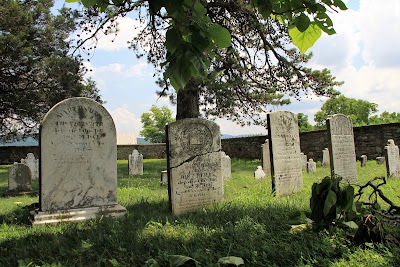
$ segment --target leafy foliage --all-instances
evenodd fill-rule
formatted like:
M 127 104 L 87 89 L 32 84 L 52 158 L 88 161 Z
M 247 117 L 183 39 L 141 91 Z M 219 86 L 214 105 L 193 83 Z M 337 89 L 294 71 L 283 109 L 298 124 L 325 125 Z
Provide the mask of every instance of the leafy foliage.
M 300 132 L 309 131 L 313 130 L 313 126 L 308 122 L 308 116 L 303 113 L 298 113 L 297 116 L 298 123 L 299 129 Z
M 154 105 L 150 108 L 150 112 L 146 112 L 141 115 L 141 120 L 143 127 L 140 133 L 145 139 L 146 141 L 149 140 L 153 143 L 165 143 L 166 141 L 165 126 L 176 120 L 172 116 L 171 110 L 165 105 L 160 108 Z
M 84 81 L 83 77 L 84 71 L 80 65 L 80 61 L 69 55 L 69 44 L 66 40 L 71 32 L 75 30 L 74 18 L 77 14 L 66 9 L 62 9 L 60 15 L 54 16 L 50 11 L 53 5 L 53 0 L 26 1 L 22 0 L 0 0 L 0 50 L 0 134 L 0 139 L 7 140 L 37 133 L 38 129 L 38 123 L 43 115 L 54 105 L 61 100 L 75 96 L 86 96 L 101 102 L 95 83 L 91 80 Z

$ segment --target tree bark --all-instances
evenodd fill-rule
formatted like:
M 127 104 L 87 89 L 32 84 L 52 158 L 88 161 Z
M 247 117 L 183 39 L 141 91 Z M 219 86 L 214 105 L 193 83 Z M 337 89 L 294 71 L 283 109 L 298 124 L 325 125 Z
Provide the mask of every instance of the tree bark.
M 177 96 L 177 109 L 176 120 L 179 120 L 187 118 L 200 118 L 199 97 L 200 95 L 197 83 L 192 81 L 188 81 L 190 82 L 182 89 L 178 91 Z

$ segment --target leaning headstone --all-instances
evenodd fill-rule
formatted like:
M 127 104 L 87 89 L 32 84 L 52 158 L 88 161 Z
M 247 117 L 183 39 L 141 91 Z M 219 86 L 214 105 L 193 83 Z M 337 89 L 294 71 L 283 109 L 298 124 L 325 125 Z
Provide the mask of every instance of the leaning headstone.
M 267 118 L 271 148 L 272 190 L 277 195 L 288 195 L 303 189 L 302 170 L 302 161 L 300 157 L 300 143 L 297 116 L 293 113 L 286 111 L 276 111 L 268 114 Z
M 367 156 L 366 155 L 362 155 L 361 158 L 361 167 L 366 167 L 367 163 Z
M 385 146 L 386 162 L 387 176 L 390 177 L 398 177 L 400 174 L 400 168 L 399 149 L 397 145 L 396 146 L 393 139 L 389 139 L 387 145 Z
M 307 172 L 310 173 L 311 173 L 316 171 L 316 161 L 315 163 L 311 157 L 307 163 Z
M 82 97 L 78 97 L 61 101 L 48 111 L 41 123 L 40 132 L 40 188 L 39 209 L 31 212 L 33 219 L 32 224 L 38 224 L 55 223 L 65 221 L 81 221 L 102 216 L 120 217 L 126 213 L 126 209 L 118 204 L 117 197 L 117 158 L 116 131 L 113 119 L 104 107 L 98 103 L 90 99 Z
M 176 215 L 203 208 L 213 203 L 219 202 L 223 200 L 224 192 L 221 161 L 221 143 L 219 126 L 215 123 L 207 120 L 190 118 L 192 119 L 187 119 L 179 120 L 168 125 L 166 129 L 167 135 L 167 154 L 169 197 L 170 210 Z
M 307 170 L 307 155 L 306 155 L 302 152 L 301 151 L 300 155 L 302 167 L 303 170 Z
M 128 162 L 129 170 L 129 174 L 130 176 L 139 175 L 143 175 L 143 155 L 139 153 L 139 151 L 135 149 L 136 150 L 133 150 L 132 154 L 129 154 Z
M 222 169 L 222 176 L 224 180 L 230 180 L 231 178 L 231 159 L 227 154 L 226 156 L 225 152 L 221 151 Z
M 262 179 L 266 177 L 266 173 L 263 170 L 262 166 L 257 166 L 257 170 L 254 173 L 254 178 L 257 179 Z
M 163 170 L 162 172 L 161 170 L 160 182 L 160 186 L 164 186 L 168 185 L 168 177 L 167 170 Z
M 262 149 L 262 168 L 266 175 L 271 173 L 271 163 L 270 154 L 269 139 L 266 139 L 264 143 L 264 144 L 261 145 Z
M 343 180 L 349 182 L 353 181 L 357 181 L 357 175 L 356 160 L 354 140 L 353 129 L 352 122 L 350 118 L 341 114 L 337 114 L 332 116 L 328 117 L 327 121 L 328 133 L 328 141 L 329 145 L 331 174 L 341 176 Z
M 322 150 L 323 154 L 322 165 L 324 167 L 330 166 L 330 155 L 329 150 L 328 148 L 324 148 L 326 149 Z
M 39 160 L 35 158 L 34 154 L 32 153 L 28 153 L 26 158 L 25 159 L 21 159 L 21 163 L 25 164 L 26 165 L 30 168 L 32 175 L 32 180 L 35 180 L 39 178 Z
M 378 165 L 383 164 L 384 164 L 386 160 L 385 161 L 385 157 L 376 157 L 376 161 Z
M 22 163 L 15 163 L 9 168 L 8 187 L 8 194 L 17 194 L 27 192 L 31 192 L 32 190 L 32 176 L 30 168 L 26 165 Z

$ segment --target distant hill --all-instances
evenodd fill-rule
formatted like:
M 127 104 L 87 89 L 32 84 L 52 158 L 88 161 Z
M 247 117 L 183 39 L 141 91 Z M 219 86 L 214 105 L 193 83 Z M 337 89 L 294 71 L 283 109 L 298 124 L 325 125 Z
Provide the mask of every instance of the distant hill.
M 15 141 L 6 143 L 0 143 L 0 146 L 37 146 L 39 145 L 39 141 L 32 137 L 29 137 L 24 140 Z

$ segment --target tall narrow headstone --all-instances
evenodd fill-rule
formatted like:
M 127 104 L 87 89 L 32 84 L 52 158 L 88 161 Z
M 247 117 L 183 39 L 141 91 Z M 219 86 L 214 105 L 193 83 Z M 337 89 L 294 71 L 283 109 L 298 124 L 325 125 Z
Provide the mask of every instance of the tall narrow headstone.
M 271 173 L 271 165 L 270 150 L 269 139 L 266 139 L 264 143 L 264 144 L 261 145 L 262 149 L 262 168 L 265 173 L 266 174 L 270 175 Z
M 323 154 L 322 165 L 324 167 L 330 166 L 330 155 L 329 150 L 328 148 L 324 148 L 326 149 L 322 150 Z
M 362 155 L 361 158 L 361 167 L 366 167 L 367 163 L 367 156 L 366 155 Z
M 331 174 L 341 176 L 345 181 L 349 182 L 353 181 L 357 181 L 357 175 L 356 160 L 354 140 L 353 129 L 352 123 L 351 119 L 344 115 L 340 114 L 335 114 L 337 115 L 330 116 L 327 120 L 329 149 L 330 153 L 330 158 Z
M 63 221 L 80 221 L 95 218 L 100 215 L 105 216 L 120 217 L 126 213 L 126 209 L 118 204 L 117 197 L 117 159 L 116 130 L 112 117 L 102 105 L 90 99 L 81 97 L 67 99 L 58 103 L 45 115 L 40 128 L 40 187 L 39 210 L 32 211 L 33 224 L 55 223 Z
M 224 180 L 230 180 L 231 178 L 231 159 L 227 154 L 226 156 L 225 152 L 221 151 L 222 169 L 222 176 Z
M 267 115 L 270 143 L 272 178 L 272 186 L 273 190 L 276 195 L 288 195 L 303 189 L 302 170 L 302 161 L 300 157 L 300 143 L 297 116 L 293 113 L 286 111 L 275 111 L 277 112 L 272 112 Z
M 136 150 L 133 150 L 132 154 L 129 154 L 128 162 L 129 170 L 129 174 L 130 176 L 139 175 L 143 175 L 143 155 L 139 153 L 139 151 L 135 149 Z
M 172 212 L 177 215 L 198 209 L 223 200 L 224 192 L 221 161 L 221 143 L 219 126 L 216 123 L 202 119 L 181 119 L 166 126 L 167 137 L 167 156 L 169 187 L 169 201 Z
M 161 170 L 160 182 L 160 186 L 164 186 L 168 185 L 168 175 L 167 170 L 163 170 L 162 172 Z
M 34 154 L 32 153 L 28 153 L 26 158 L 25 159 L 21 159 L 21 163 L 25 164 L 26 165 L 30 168 L 32 175 L 32 180 L 35 180 L 39 178 L 39 160 L 35 158 Z
M 301 151 L 300 155 L 302 167 L 303 170 L 307 170 L 307 155 L 302 152 Z
M 18 194 L 19 193 L 32 191 L 32 177 L 30 168 L 26 165 L 22 163 L 15 163 L 9 168 L 8 189 L 8 193 L 14 194 L 14 193 Z
M 400 175 L 400 168 L 399 149 L 397 145 L 396 146 L 393 139 L 388 139 L 388 143 L 385 147 L 386 166 L 387 172 L 387 176 L 390 177 L 399 177 Z
M 308 173 L 312 173 L 316 171 L 316 161 L 315 163 L 311 157 L 307 163 L 307 171 Z

